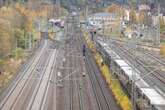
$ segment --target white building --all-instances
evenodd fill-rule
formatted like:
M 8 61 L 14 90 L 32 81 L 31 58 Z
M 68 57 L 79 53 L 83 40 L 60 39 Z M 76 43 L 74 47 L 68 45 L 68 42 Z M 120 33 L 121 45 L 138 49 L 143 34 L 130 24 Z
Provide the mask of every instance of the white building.
M 92 26 L 100 28 L 109 26 L 114 24 L 117 19 L 117 15 L 113 13 L 95 13 L 97 14 L 90 15 L 87 20 L 88 20 L 89 25 L 93 25 Z
M 139 8 L 139 11 L 149 11 L 150 10 L 150 6 L 145 4 L 141 4 L 138 8 Z

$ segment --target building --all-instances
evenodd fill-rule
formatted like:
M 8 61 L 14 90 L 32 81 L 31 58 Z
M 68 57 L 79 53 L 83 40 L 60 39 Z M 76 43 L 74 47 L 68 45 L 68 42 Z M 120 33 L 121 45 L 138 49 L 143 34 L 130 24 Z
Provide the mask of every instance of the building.
M 105 27 L 109 27 L 109 26 L 114 24 L 115 23 L 117 19 L 117 15 L 113 13 L 95 13 L 97 14 L 93 14 L 89 16 L 87 20 L 89 25 L 93 25 L 92 26 L 100 28 Z
M 144 4 L 140 4 L 142 5 L 139 5 L 138 9 L 140 10 L 138 11 L 150 11 L 151 10 L 149 5 Z

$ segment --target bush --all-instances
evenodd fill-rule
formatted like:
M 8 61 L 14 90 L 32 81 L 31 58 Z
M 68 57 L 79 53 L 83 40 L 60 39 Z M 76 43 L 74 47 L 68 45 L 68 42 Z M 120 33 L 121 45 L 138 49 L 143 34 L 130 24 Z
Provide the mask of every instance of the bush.
M 4 61 L 4 60 L 0 59 L 0 67 L 2 64 L 3 66 L 5 62 Z
M 164 56 L 165 56 L 165 45 L 161 45 L 160 50 L 160 54 Z
M 2 74 L 4 67 L 5 61 L 2 59 L 0 59 L 0 74 Z

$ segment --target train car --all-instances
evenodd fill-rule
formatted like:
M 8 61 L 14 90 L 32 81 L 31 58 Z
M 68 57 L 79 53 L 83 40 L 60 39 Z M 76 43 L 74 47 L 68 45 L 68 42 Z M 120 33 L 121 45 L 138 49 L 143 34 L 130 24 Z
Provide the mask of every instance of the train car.
M 111 60 L 111 56 L 109 55 L 110 53 L 108 45 L 107 45 L 104 43 L 100 42 L 96 40 L 96 46 L 97 50 L 102 56 L 105 63 L 109 66 L 110 66 Z
M 142 101 L 140 101 L 144 103 L 141 103 L 142 107 L 141 110 L 165 110 L 165 100 L 155 89 L 151 88 L 141 88 L 140 91 L 141 89 L 142 97 Z
M 97 49 L 102 55 L 104 59 L 105 63 L 107 63 L 109 66 L 111 71 L 119 80 L 124 89 L 128 94 L 131 98 L 132 88 L 132 82 L 136 82 L 134 84 L 135 88 L 134 86 L 135 91 L 134 91 L 135 96 L 134 96 L 136 100 L 135 101 L 137 110 L 165 110 L 165 98 L 162 97 L 154 88 L 149 86 L 150 85 L 146 83 L 140 75 L 140 71 L 137 70 L 131 67 L 128 62 L 125 61 L 112 50 L 102 41 L 100 40 L 96 42 L 98 47 Z
M 130 95 L 129 93 L 131 93 L 131 80 L 130 76 L 132 75 L 132 69 L 131 68 L 124 60 L 120 59 L 121 60 L 118 59 L 116 60 L 115 61 L 117 65 L 114 65 L 117 67 L 118 71 L 116 73 L 119 80 L 121 84 L 124 88 L 126 92 Z

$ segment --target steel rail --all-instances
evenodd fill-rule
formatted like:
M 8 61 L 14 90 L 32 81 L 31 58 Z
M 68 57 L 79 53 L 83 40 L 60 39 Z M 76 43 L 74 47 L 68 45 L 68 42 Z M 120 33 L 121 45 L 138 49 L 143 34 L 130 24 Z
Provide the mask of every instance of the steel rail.
M 41 60 L 42 56 L 42 52 L 43 54 L 44 50 L 46 47 L 43 47 L 40 52 L 40 54 L 35 56 L 33 60 L 30 62 L 32 62 L 31 66 L 29 63 L 29 66 L 24 70 L 22 74 L 16 82 L 14 86 L 13 84 L 13 86 L 5 98 L 4 101 L 1 102 L 0 109 L 3 109 L 4 106 L 14 91 L 17 86 L 18 86 L 19 82 L 21 82 L 23 78 L 26 74 L 24 73 L 27 73 L 30 68 L 32 72 L 31 73 L 35 70 L 36 67 Z M 22 91 L 22 90 L 24 87 L 23 85 L 20 91 Z M 25 85 L 27 81 L 26 79 L 25 83 Z M 32 65 L 34 65 L 33 69 L 32 66 Z M 34 63 L 36 60 L 36 64 Z M 38 59 L 38 60 L 35 59 L 39 58 Z
M 121 46 L 114 44 L 113 43 L 114 46 L 113 47 L 117 49 L 115 50 L 119 49 L 118 52 L 119 53 L 121 54 L 119 55 L 120 57 L 122 52 L 126 54 L 123 54 L 123 56 L 125 56 L 125 57 L 129 62 L 131 58 L 132 61 L 129 63 L 133 62 L 131 63 L 135 63 L 134 59 L 135 60 L 134 54 L 130 53 L 129 50 L 128 50 L 125 48 Z M 148 72 L 151 70 L 149 69 L 155 69 L 153 67 L 149 67 L 147 68 L 145 67 L 149 65 L 146 65 L 146 63 L 138 58 L 136 58 L 137 63 L 136 61 L 136 63 L 140 64 L 138 65 L 143 65 L 140 67 L 144 67 L 142 68 Z M 165 78 L 162 78 L 160 75 L 161 73 L 157 71 L 156 72 L 151 74 L 154 76 L 160 81 L 164 84 L 165 84 Z M 117 47 L 119 48 L 116 48 Z
M 28 76 L 28 78 L 23 79 L 27 81 L 26 82 L 23 87 L 19 94 L 15 100 L 11 107 L 12 108 L 17 105 L 15 104 L 20 100 L 19 97 L 20 99 L 23 92 L 26 88 L 28 83 L 31 82 L 32 83 L 32 85 L 29 90 L 30 91 L 32 91 L 34 86 L 33 86 L 35 82 L 35 80 L 38 80 L 40 78 L 36 79 L 34 78 L 33 80 L 33 74 L 32 73 L 34 73 L 34 71 L 33 70 L 31 74 L 29 75 L 31 76 Z M 41 61 L 37 63 L 37 65 L 41 64 L 42 60 L 39 60 Z M 24 103 L 23 101 L 25 100 L 20 101 Z M 41 69 L 44 70 L 44 68 Z M 44 57 L 44 54 L 43 55 Z M 42 59 L 42 58 L 41 57 L 41 59 Z M 46 60 L 47 62 L 47 59 Z M 35 71 L 35 68 L 34 69 Z M 40 69 L 40 71 L 41 71 L 41 70 Z M 32 80 L 33 81 L 31 81 L 31 80 Z M 28 91 L 27 90 L 27 92 L 28 92 Z
M 106 95 L 105 94 L 104 89 L 102 89 L 102 85 L 99 80 L 97 75 L 95 74 L 97 74 L 95 70 L 92 70 L 95 68 L 93 63 L 96 63 L 92 61 L 89 57 L 90 57 L 89 53 L 85 54 L 88 55 L 85 57 L 88 57 L 86 60 L 87 67 L 88 71 L 91 70 L 90 73 L 88 73 L 91 80 L 91 82 L 93 86 L 93 88 L 95 92 L 95 96 L 98 97 L 97 101 L 99 105 L 99 110 L 112 110 L 111 106 L 108 100 Z M 98 89 L 99 87 L 99 91 Z M 92 63 L 89 63 L 90 62 Z
M 28 105 L 27 110 L 30 110 L 31 109 L 35 99 L 38 91 L 41 84 L 46 70 L 50 61 L 51 57 L 51 54 L 48 58 L 48 59 L 46 63 L 46 65 L 44 69 L 43 74 L 42 74 L 38 84 L 37 85 L 37 86 L 34 90 L 33 95 L 32 93 L 32 97 Z

